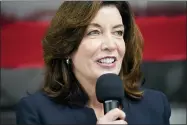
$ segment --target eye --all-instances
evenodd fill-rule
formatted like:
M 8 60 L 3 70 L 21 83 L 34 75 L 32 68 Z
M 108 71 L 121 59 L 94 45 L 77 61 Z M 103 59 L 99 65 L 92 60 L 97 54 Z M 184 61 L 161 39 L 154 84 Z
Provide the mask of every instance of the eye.
M 119 30 L 121 31 L 116 31 L 115 30 L 114 35 L 120 36 L 123 36 L 124 32 L 125 31 Z
M 99 35 L 100 33 L 101 32 L 97 30 L 93 30 L 91 31 L 86 35 Z

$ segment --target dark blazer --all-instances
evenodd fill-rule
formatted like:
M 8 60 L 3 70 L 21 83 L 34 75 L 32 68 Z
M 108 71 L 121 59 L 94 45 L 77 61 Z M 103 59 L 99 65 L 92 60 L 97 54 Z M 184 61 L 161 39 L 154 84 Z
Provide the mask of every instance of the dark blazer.
M 21 99 L 17 106 L 16 114 L 17 120 L 17 124 L 24 125 L 33 124 L 37 125 L 42 124 L 96 124 L 97 120 L 93 109 L 86 107 L 70 106 L 59 104 L 58 104 L 53 101 L 46 95 L 42 92 L 36 92 L 36 93 L 28 96 Z M 170 106 L 166 97 L 163 93 L 154 90 L 146 89 L 143 98 L 139 101 L 135 100 L 131 100 L 124 98 L 124 106 L 123 110 L 126 114 L 126 121 L 130 124 L 151 124 L 149 125 L 157 124 L 168 125 L 171 112 Z

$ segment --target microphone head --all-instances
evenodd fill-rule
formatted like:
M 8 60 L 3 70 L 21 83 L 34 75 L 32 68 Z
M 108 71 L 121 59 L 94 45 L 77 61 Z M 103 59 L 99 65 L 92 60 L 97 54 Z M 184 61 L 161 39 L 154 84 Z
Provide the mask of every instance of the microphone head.
M 97 79 L 96 86 L 96 92 L 97 100 L 102 103 L 103 103 L 108 100 L 114 100 L 121 101 L 124 97 L 124 88 L 123 83 L 119 76 L 115 74 L 109 73 L 102 75 Z

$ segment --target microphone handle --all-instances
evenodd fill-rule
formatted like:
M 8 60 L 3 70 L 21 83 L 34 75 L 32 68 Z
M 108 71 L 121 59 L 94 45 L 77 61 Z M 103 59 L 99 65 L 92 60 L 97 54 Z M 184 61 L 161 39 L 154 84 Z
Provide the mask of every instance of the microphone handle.
M 104 114 L 105 114 L 111 110 L 115 108 L 119 108 L 119 102 L 116 100 L 108 100 L 104 102 Z

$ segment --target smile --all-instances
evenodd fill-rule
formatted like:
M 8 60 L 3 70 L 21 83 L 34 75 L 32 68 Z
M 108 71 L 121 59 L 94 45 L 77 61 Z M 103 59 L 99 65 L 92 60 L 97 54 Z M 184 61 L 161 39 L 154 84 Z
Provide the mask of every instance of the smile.
M 97 64 L 103 68 L 114 68 L 116 65 L 116 61 L 117 61 L 116 57 L 103 57 L 105 58 L 100 58 L 102 59 L 97 60 Z
M 105 57 L 107 58 L 103 58 L 97 61 L 97 62 L 102 63 L 110 64 L 115 62 L 116 60 L 116 58 L 114 57 Z

